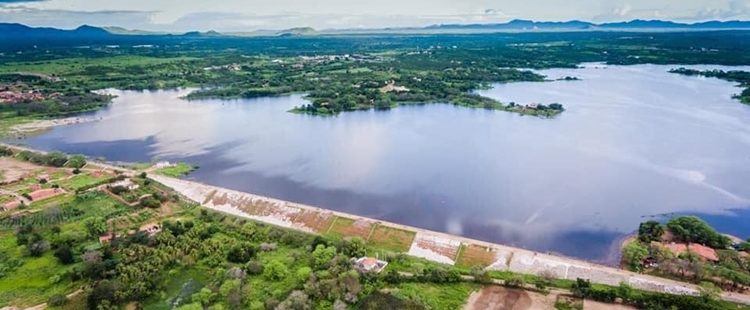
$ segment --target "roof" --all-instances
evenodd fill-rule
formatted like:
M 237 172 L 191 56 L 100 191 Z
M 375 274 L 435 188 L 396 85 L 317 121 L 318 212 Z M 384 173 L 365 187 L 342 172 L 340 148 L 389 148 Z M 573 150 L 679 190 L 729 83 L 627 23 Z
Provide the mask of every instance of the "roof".
M 99 237 L 99 241 L 101 242 L 105 242 L 110 241 L 112 240 L 114 236 L 112 234 L 108 233 L 108 234 L 103 235 Z
M 359 264 L 363 267 L 368 269 L 373 268 L 378 265 L 378 260 L 373 258 L 367 257 L 360 261 Z

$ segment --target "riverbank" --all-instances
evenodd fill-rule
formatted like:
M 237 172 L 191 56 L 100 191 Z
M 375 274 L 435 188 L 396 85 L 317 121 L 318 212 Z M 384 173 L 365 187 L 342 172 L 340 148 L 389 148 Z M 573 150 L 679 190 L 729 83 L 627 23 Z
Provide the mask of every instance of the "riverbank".
M 696 296 L 701 292 L 696 285 L 626 271 L 571 258 L 546 254 L 403 225 L 261 196 L 161 175 L 149 174 L 149 178 L 171 189 L 203 207 L 227 214 L 294 230 L 340 238 L 360 237 L 373 247 L 393 252 L 397 252 L 439 263 L 454 266 L 481 266 L 490 271 L 507 272 L 557 278 L 567 280 L 586 279 L 594 283 L 615 286 L 625 283 L 637 289 L 654 292 Z M 724 293 L 720 296 L 724 301 L 750 305 L 750 296 L 732 293 Z M 99 162 L 89 162 L 93 166 L 136 174 L 129 169 Z M 23 147 L 2 144 L 17 151 L 31 150 Z
M 44 131 L 55 127 L 78 124 L 100 121 L 102 117 L 86 117 L 74 116 L 72 117 L 45 119 L 35 119 L 31 118 L 27 119 L 23 119 L 13 122 L 2 131 L 3 136 L 19 137 Z
M 169 177 L 152 175 L 151 178 L 209 209 L 291 229 L 320 234 L 329 234 L 337 232 L 346 232 L 345 236 L 360 236 L 368 242 L 377 241 L 379 232 L 392 230 L 410 232 L 415 236 L 410 240 L 406 254 L 439 263 L 450 265 L 456 265 L 467 259 L 466 252 L 459 249 L 478 248 L 489 255 L 491 262 L 485 269 L 495 271 L 505 271 L 524 274 L 540 275 L 552 275 L 556 278 L 569 280 L 586 279 L 594 283 L 616 286 L 624 283 L 641 290 L 673 294 L 698 295 L 700 291 L 695 285 L 626 271 L 570 258 L 540 253 L 427 230 L 358 216 L 236 191 Z M 750 304 L 750 296 L 730 293 L 723 293 L 722 298 L 727 301 L 745 304 Z

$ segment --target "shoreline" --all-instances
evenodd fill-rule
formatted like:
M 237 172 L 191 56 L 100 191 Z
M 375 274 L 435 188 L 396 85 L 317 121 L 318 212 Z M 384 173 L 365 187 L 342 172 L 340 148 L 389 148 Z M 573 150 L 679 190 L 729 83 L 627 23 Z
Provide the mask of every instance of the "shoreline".
M 698 296 L 700 291 L 697 285 L 646 275 L 572 258 L 535 252 L 528 250 L 409 226 L 321 208 L 242 192 L 182 179 L 153 174 L 149 174 L 149 178 L 166 186 L 202 207 L 223 213 L 289 229 L 315 234 L 329 234 L 339 219 L 343 222 L 351 222 L 352 227 L 368 227 L 362 237 L 369 243 L 374 232 L 379 228 L 413 233 L 414 237 L 409 242 L 408 251 L 390 251 L 421 258 L 441 264 L 456 265 L 461 258 L 461 248 L 479 247 L 492 254 L 493 261 L 484 269 L 490 271 L 502 271 L 541 276 L 551 274 L 558 279 L 575 280 L 579 278 L 589 280 L 593 283 L 617 286 L 624 282 L 635 288 L 647 291 L 672 294 Z M 720 297 L 726 301 L 750 305 L 750 295 L 725 292 Z M 103 168 L 135 173 L 133 170 L 91 160 L 89 164 Z M 16 150 L 27 150 L 41 152 L 25 147 L 1 143 L 0 144 Z M 356 237 L 357 233 L 346 233 L 341 237 Z M 318 225 L 322 219 L 328 219 L 325 225 Z
M 8 134 L 15 136 L 38 133 L 57 127 L 101 121 L 103 117 L 90 117 L 73 116 L 69 117 L 46 119 L 37 119 L 11 126 L 8 130 Z

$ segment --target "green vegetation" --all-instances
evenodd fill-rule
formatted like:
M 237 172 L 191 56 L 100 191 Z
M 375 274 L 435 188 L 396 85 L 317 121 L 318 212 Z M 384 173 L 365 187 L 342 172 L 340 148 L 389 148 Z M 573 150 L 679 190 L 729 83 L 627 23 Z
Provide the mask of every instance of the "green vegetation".
M 661 64 L 718 64 L 733 65 L 750 63 L 747 48 L 736 43 L 748 40 L 748 32 L 723 31 L 706 33 L 611 33 L 607 32 L 450 35 L 390 36 L 371 35 L 259 38 L 158 36 L 141 37 L 125 36 L 114 39 L 123 41 L 98 45 L 93 42 L 60 42 L 44 48 L 21 45 L 0 57 L 0 89 L 26 95 L 0 106 L 0 129 L 32 119 L 95 110 L 108 104 L 113 98 L 93 91 L 109 88 L 139 90 L 193 87 L 199 88 L 188 95 L 189 99 L 219 98 L 224 99 L 279 95 L 300 92 L 306 93 L 310 103 L 296 108 L 292 112 L 319 115 L 334 115 L 341 112 L 368 109 L 389 109 L 398 105 L 436 102 L 476 108 L 500 110 L 549 118 L 563 111 L 562 104 L 544 103 L 537 107 L 531 103 L 510 104 L 477 95 L 475 91 L 497 83 L 524 81 L 542 81 L 546 77 L 518 68 L 574 67 L 583 62 L 604 62 L 612 64 L 656 63 Z M 747 72 L 701 72 L 708 76 L 715 76 L 739 82 L 747 88 Z M 746 90 L 737 97 L 746 103 L 750 91 Z M 566 77 L 562 80 L 576 81 L 575 77 Z
M 670 72 L 689 76 L 701 76 L 718 78 L 720 79 L 739 83 L 739 86 L 745 89 L 740 93 L 735 95 L 734 98 L 738 100 L 742 103 L 750 105 L 750 72 L 740 71 L 708 70 L 704 71 L 682 68 L 678 68 L 670 71 Z
M 479 268 L 447 266 L 389 251 L 401 251 L 413 235 L 394 229 L 386 229 L 343 221 L 331 236 L 316 236 L 249 221 L 197 208 L 144 175 L 128 179 L 124 177 L 109 179 L 108 191 L 97 189 L 67 193 L 63 198 L 41 202 L 33 208 L 0 215 L 0 306 L 11 305 L 25 307 L 47 302 L 59 309 L 116 309 L 129 305 L 145 309 L 378 309 L 387 305 L 402 309 L 460 309 L 472 292 L 497 280 L 503 280 L 507 286 L 544 291 L 549 287 L 571 289 L 587 298 L 608 300 L 612 294 L 624 295 L 615 288 L 593 285 L 588 288 L 571 281 L 502 272 L 487 272 Z M 713 309 L 724 304 L 715 300 L 715 291 L 707 289 L 702 298 L 653 294 L 629 290 L 629 303 L 636 305 L 689 305 L 697 309 Z M 381 274 L 359 273 L 352 264 L 351 257 L 376 256 L 390 263 Z M 463 248 L 467 261 L 484 261 L 485 248 Z M 133 203 L 124 203 L 129 194 L 140 197 Z M 143 195 L 157 201 L 153 206 L 144 203 Z M 398 242 L 383 242 L 390 237 L 398 238 Z M 372 242 L 367 241 L 358 235 L 369 236 Z M 15 184 L 8 184 L 4 188 L 13 189 Z
M 670 219 L 665 225 L 655 221 L 644 222 L 639 227 L 638 238 L 624 247 L 622 254 L 622 263 L 631 270 L 697 283 L 708 281 L 724 290 L 733 291 L 741 291 L 750 285 L 750 259 L 742 243 L 738 244 L 732 250 L 732 243 L 729 238 L 720 234 L 702 220 L 694 216 L 682 216 Z
M 166 167 L 158 169 L 153 173 L 155 173 L 171 177 L 181 177 L 187 175 L 191 172 L 195 171 L 198 167 L 185 163 L 180 162 L 176 164 Z
M 697 243 L 709 246 L 718 249 L 726 249 L 731 243 L 729 238 L 720 234 L 701 219 L 694 216 L 683 216 L 671 219 L 666 225 L 669 231 L 675 236 L 678 241 L 689 243 Z

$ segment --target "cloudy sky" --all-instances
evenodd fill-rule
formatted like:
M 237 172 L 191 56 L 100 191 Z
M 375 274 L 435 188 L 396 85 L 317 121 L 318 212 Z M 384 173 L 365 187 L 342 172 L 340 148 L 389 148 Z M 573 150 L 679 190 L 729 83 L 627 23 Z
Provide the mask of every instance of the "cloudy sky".
M 317 29 L 421 26 L 439 23 L 483 23 L 502 22 L 517 18 L 540 20 L 565 20 L 578 19 L 598 22 L 627 20 L 636 18 L 651 19 L 667 19 L 681 21 L 700 21 L 712 19 L 727 20 L 737 19 L 750 21 L 750 0 L 504 0 L 380 0 L 376 1 L 340 0 L 100 0 L 0 0 L 0 22 L 17 22 L 35 26 L 50 26 L 66 28 L 73 28 L 83 24 L 102 26 L 119 26 L 132 29 L 167 31 L 209 30 L 228 31 L 249 31 L 259 29 L 280 29 L 294 27 L 309 26 Z

